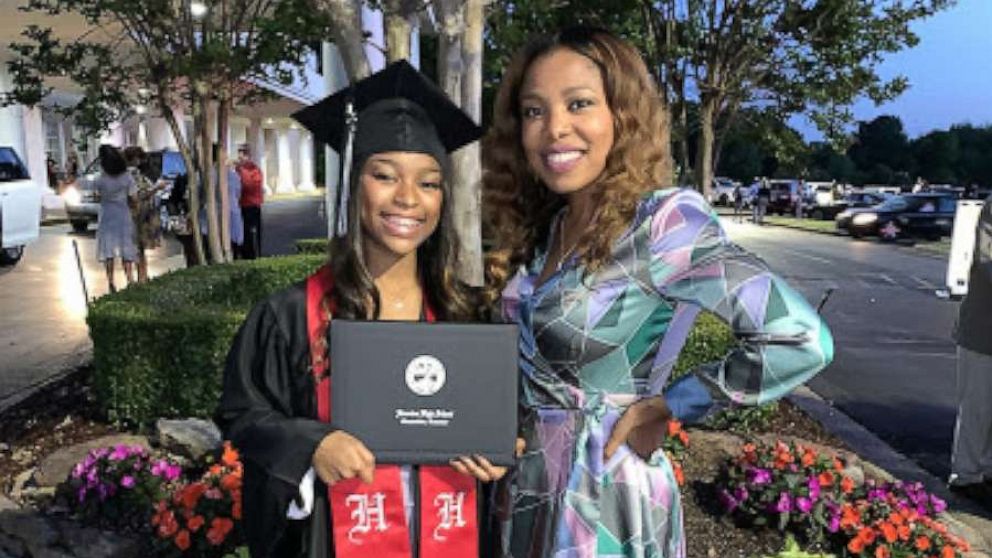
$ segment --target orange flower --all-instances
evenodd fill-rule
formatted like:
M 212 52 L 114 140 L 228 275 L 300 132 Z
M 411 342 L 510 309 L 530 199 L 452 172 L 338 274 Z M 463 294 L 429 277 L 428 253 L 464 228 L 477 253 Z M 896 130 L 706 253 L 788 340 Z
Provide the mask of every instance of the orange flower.
M 209 474 L 213 475 L 218 476 L 222 474 L 224 469 L 220 464 L 212 464 L 208 470 Z
M 845 494 L 850 494 L 854 490 L 855 484 L 853 480 L 850 477 L 844 476 L 840 484 L 842 492 Z
M 236 500 L 232 505 L 232 509 L 231 514 L 233 519 L 240 520 L 242 516 L 242 505 L 240 500 Z
M 886 541 L 891 544 L 898 540 L 898 535 L 897 528 L 892 524 L 887 522 L 883 522 L 880 527 L 881 527 L 881 531 Z
M 176 536 L 174 541 L 177 547 L 182 551 L 187 550 L 190 546 L 190 534 L 188 530 L 182 529 Z
M 941 550 L 941 558 L 955 558 L 956 553 L 953 547 L 949 546 L 943 546 Z
M 854 554 L 860 554 L 864 550 L 865 544 L 863 540 L 860 536 L 856 536 L 856 537 L 850 540 L 847 547 L 850 552 Z
M 818 475 L 818 480 L 820 485 L 824 487 L 828 487 L 833 485 L 834 481 L 834 476 L 830 471 L 826 471 Z
M 806 451 L 802 457 L 802 465 L 805 467 L 811 467 L 815 462 L 815 454 L 810 451 Z
M 679 439 L 682 444 L 687 447 L 689 446 L 689 438 L 688 434 L 684 431 L 680 431 L 678 434 Z
M 158 533 L 161 538 L 168 538 L 175 534 L 178 530 L 178 523 L 172 511 L 167 511 L 160 515 L 160 519 L 158 527 Z
M 228 491 L 234 490 L 241 487 L 241 479 L 237 475 L 233 474 L 228 474 L 222 477 L 220 482 L 220 486 L 224 489 Z
M 842 505 L 842 514 L 840 524 L 842 529 L 854 528 L 860 525 L 860 514 L 854 507 L 847 503 Z
M 200 515 L 195 515 L 187 521 L 187 527 L 190 532 L 196 532 L 204 525 L 205 521 L 204 517 Z
M 904 541 L 908 541 L 911 535 L 911 530 L 909 526 L 905 525 L 898 525 L 898 532 L 900 540 Z
M 915 548 L 921 551 L 925 551 L 931 548 L 931 541 L 927 536 L 921 535 L 916 538 L 915 543 Z
M 676 481 L 679 486 L 683 486 L 685 481 L 684 477 L 684 473 L 681 465 L 677 463 L 673 463 L 673 470 Z
M 876 549 L 874 554 L 875 558 L 890 558 L 891 555 L 889 549 L 886 545 L 879 545 Z
M 188 510 L 194 509 L 202 495 L 207 491 L 207 486 L 199 482 L 195 482 L 185 487 L 177 494 L 179 502 Z
M 234 449 L 230 442 L 225 442 L 221 462 L 224 466 L 233 467 L 239 465 L 239 455 L 236 449 Z
M 234 525 L 232 520 L 222 517 L 215 517 L 212 522 L 207 534 L 207 538 L 211 545 L 217 546 L 223 543 L 229 533 L 233 528 Z
M 668 421 L 667 426 L 668 436 L 673 437 L 677 436 L 680 431 L 681 433 L 682 427 L 681 422 L 673 418 Z
M 838 472 L 839 472 L 843 471 L 844 467 L 843 463 L 839 458 L 835 457 L 833 461 L 834 469 Z
M 888 521 L 896 525 L 903 525 L 905 521 L 905 518 L 897 512 L 891 512 L 888 517 Z
M 871 544 L 875 541 L 876 537 L 875 531 L 872 528 L 866 527 L 861 529 L 858 533 L 858 537 L 863 539 L 866 544 Z

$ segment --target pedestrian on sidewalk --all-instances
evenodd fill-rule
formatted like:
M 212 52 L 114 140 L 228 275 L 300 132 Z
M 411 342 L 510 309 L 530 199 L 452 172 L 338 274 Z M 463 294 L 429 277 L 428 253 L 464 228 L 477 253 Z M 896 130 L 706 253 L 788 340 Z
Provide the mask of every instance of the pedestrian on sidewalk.
M 238 148 L 238 161 L 235 168 L 241 182 L 241 196 L 239 202 L 242 218 L 244 231 L 240 257 L 244 259 L 254 259 L 261 256 L 261 245 L 262 223 L 261 207 L 263 203 L 263 175 L 261 169 L 252 161 L 249 146 L 245 144 Z
M 101 145 L 99 149 L 99 162 L 102 172 L 94 182 L 93 189 L 100 194 L 100 213 L 97 235 L 97 258 L 104 263 L 110 292 L 117 292 L 114 277 L 115 259 L 121 259 L 128 285 L 134 281 L 133 264 L 137 257 L 137 250 L 134 238 L 134 225 L 129 207 L 135 203 L 137 192 L 136 184 L 127 169 L 126 161 L 118 149 L 110 145 Z
M 743 215 L 744 193 L 741 184 L 736 184 L 733 191 L 734 201 L 734 221 L 738 223 L 743 222 Z
M 759 225 L 763 225 L 765 216 L 770 200 L 771 192 L 767 178 L 762 178 L 758 189 L 756 199 L 754 203 L 753 218 L 753 222 Z
M 146 250 L 158 248 L 161 244 L 162 232 L 160 213 L 160 206 L 155 194 L 165 186 L 165 182 L 161 180 L 154 184 L 146 177 L 147 167 L 147 155 L 141 147 L 133 146 L 125 149 L 124 154 L 130 174 L 136 185 L 137 191 L 132 209 L 132 217 L 135 227 L 135 240 L 137 252 L 137 281 L 140 283 L 149 281 Z
M 796 184 L 795 203 L 795 217 L 801 220 L 804 216 L 804 207 L 806 188 L 805 180 L 800 179 Z
M 979 219 L 967 294 L 960 307 L 955 336 L 957 344 L 957 389 L 958 411 L 952 451 L 950 485 L 952 490 L 992 508 L 992 195 L 986 200 Z

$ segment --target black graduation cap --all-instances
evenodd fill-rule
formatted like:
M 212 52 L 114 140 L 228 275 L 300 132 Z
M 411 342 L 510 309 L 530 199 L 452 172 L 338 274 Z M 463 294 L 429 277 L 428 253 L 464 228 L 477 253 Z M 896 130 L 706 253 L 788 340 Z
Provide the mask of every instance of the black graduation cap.
M 338 200 L 337 236 L 345 236 L 347 229 L 347 210 L 352 168 L 359 168 L 370 155 L 390 151 L 407 151 L 430 154 L 444 166 L 448 154 L 481 137 L 482 129 L 434 84 L 406 61 L 401 60 L 370 76 L 292 115 L 296 120 L 313 133 L 316 140 L 328 144 L 342 156 L 342 177 Z

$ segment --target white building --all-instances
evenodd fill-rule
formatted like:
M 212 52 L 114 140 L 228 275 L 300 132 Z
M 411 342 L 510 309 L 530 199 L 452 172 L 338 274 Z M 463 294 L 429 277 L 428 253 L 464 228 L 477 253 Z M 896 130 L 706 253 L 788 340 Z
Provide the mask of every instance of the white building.
M 315 189 L 315 157 L 318 153 L 311 134 L 298 126 L 290 117 L 293 112 L 320 99 L 344 86 L 348 80 L 335 46 L 324 42 L 321 54 L 311 53 L 304 70 L 307 77 L 287 87 L 264 80 L 254 84 L 278 93 L 277 99 L 256 105 L 235 107 L 229 125 L 228 155 L 234 157 L 239 144 L 246 143 L 251 147 L 253 157 L 262 169 L 268 191 L 280 193 Z M 40 187 L 46 184 L 46 158 L 52 158 L 60 170 L 64 170 L 71 151 L 76 149 L 74 140 L 86 140 L 87 152 L 78 154 L 82 172 L 95 158 L 97 146 L 103 142 L 120 146 L 139 145 L 147 150 L 176 149 L 176 142 L 165 120 L 141 107 L 136 107 L 138 115 L 118 124 L 100 138 L 82 138 L 71 122 L 54 111 L 53 107 L 76 102 L 80 98 L 70 81 L 51 84 L 56 90 L 37 107 L 13 106 L 0 110 L 0 145 L 13 146 L 28 166 L 32 177 Z M 21 39 L 21 32 L 30 24 L 53 28 L 57 36 L 68 38 L 78 37 L 91 29 L 80 18 L 66 15 L 50 16 L 21 12 L 17 8 L 27 0 L 4 0 L 0 5 L 0 94 L 10 90 L 12 82 L 6 64 L 13 55 L 8 44 Z M 382 46 L 382 14 L 366 9 L 363 14 L 366 28 L 374 30 L 370 42 Z M 337 156 L 331 149 L 324 149 L 326 177 L 332 187 L 337 183 Z M 366 51 L 374 70 L 384 65 L 382 49 L 369 46 Z M 175 107 L 175 114 L 186 123 L 185 134 L 192 129 L 191 118 L 183 113 L 183 107 Z M 417 40 L 413 40 L 413 58 L 417 58 Z

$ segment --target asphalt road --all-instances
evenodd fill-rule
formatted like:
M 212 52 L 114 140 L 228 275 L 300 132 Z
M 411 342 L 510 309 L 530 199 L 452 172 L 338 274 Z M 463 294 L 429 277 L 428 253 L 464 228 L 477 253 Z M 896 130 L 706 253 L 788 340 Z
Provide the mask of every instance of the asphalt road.
M 42 227 L 41 237 L 28 246 L 22 259 L 16 266 L 0 267 L 0 410 L 17 402 L 38 386 L 85 362 L 91 349 L 85 318 L 86 304 L 72 241 L 77 244 L 90 297 L 100 297 L 108 291 L 103 267 L 96 259 L 95 231 L 92 226 L 87 233 L 74 233 L 67 224 Z M 274 200 L 263 205 L 263 254 L 268 255 L 294 253 L 294 239 L 326 236 L 326 226 L 319 212 L 320 198 L 303 197 L 294 199 Z M 185 266 L 180 247 L 174 240 L 167 240 L 161 248 L 148 252 L 151 276 L 155 276 Z M 118 262 L 116 285 L 123 286 L 125 282 Z
M 783 228 L 731 223 L 724 219 L 729 233 L 735 241 L 765 259 L 771 267 L 816 304 L 826 288 L 836 289 L 822 311 L 835 337 L 836 353 L 834 363 L 810 383 L 813 390 L 936 476 L 947 476 L 955 415 L 955 345 L 950 337 L 957 313 L 957 302 L 938 299 L 933 290 L 943 285 L 947 265 L 944 259 L 917 253 L 910 248 L 801 232 Z

